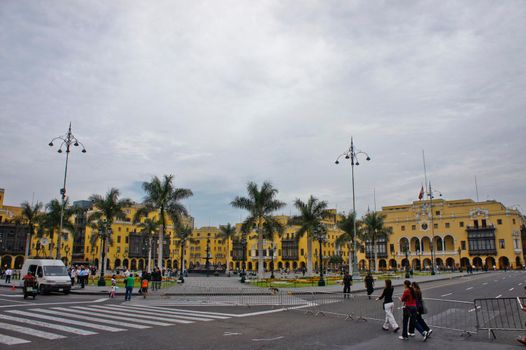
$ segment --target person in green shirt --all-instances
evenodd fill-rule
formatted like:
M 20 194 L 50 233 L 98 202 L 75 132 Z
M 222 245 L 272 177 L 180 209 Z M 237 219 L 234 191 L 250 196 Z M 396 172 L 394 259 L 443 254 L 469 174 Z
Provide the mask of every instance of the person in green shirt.
M 131 297 L 135 281 L 134 277 L 135 276 L 131 275 L 124 280 L 125 286 L 125 301 L 127 301 L 131 300 Z

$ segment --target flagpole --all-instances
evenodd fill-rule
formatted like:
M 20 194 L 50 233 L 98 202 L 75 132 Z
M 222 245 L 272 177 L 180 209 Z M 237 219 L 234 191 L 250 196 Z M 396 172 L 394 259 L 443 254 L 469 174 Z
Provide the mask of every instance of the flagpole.
M 424 169 L 424 187 L 426 190 L 426 192 L 428 188 L 427 175 L 426 167 L 425 154 L 424 150 L 422 150 L 423 167 Z
M 479 197 L 478 186 L 477 181 L 477 177 L 475 174 L 475 186 L 476 194 L 477 202 L 479 202 Z

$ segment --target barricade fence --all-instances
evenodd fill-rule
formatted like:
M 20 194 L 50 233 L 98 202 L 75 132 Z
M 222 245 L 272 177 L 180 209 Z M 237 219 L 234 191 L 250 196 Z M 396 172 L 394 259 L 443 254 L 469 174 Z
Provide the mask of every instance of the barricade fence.
M 479 330 L 484 330 L 488 332 L 488 338 L 496 338 L 495 331 L 520 331 L 525 330 L 525 319 L 524 311 L 522 311 L 522 306 L 525 302 L 526 298 L 522 297 L 518 297 L 514 298 L 474 299 L 474 306 L 476 310 L 476 328 Z

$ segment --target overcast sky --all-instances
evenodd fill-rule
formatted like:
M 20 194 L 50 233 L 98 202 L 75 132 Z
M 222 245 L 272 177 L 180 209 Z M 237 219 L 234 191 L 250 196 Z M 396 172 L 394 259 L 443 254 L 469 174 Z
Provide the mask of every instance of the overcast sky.
M 373 158 L 356 168 L 357 211 L 360 215 L 374 206 L 373 189 L 378 207 L 415 201 L 423 181 L 422 149 L 426 154 L 428 177 L 446 199 L 476 198 L 474 179 L 477 175 L 480 200 L 495 199 L 526 211 L 526 140 L 526 1 L 513 1 L 167 1 L 38 1 L 4 0 L 0 2 L 0 187 L 6 189 L 6 204 L 17 205 L 33 198 L 45 202 L 58 197 L 63 179 L 65 157 L 47 145 L 51 138 L 65 133 L 71 120 L 74 134 L 88 149 L 83 155 L 78 148 L 71 154 L 67 188 L 71 200 L 85 199 L 93 193 L 104 194 L 111 186 L 121 189 L 123 197 L 142 201 L 141 183 L 155 175 L 174 174 L 176 187 L 191 188 L 195 196 L 186 202 L 199 227 L 239 221 L 245 213 L 228 205 L 238 195 L 245 195 L 247 182 L 270 180 L 279 191 L 278 198 L 290 204 L 281 213 L 294 213 L 293 200 L 314 195 L 341 211 L 349 211 L 352 204 L 350 164 L 334 165 L 334 159 L 348 148 L 353 135 L 357 147 Z

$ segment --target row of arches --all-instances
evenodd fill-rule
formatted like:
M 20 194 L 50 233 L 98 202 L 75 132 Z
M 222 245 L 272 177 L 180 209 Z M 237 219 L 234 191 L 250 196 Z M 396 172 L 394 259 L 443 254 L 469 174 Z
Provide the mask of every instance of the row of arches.
M 450 257 L 446 259 L 438 258 L 435 259 L 435 263 L 438 268 L 443 269 L 449 268 L 450 269 L 461 268 L 465 269 L 468 265 L 479 269 L 486 268 L 491 269 L 495 268 L 500 269 L 507 269 L 512 267 L 508 258 L 502 255 L 497 261 L 494 257 L 487 257 L 483 260 L 481 257 L 475 257 L 471 259 L 464 257 L 459 260 Z M 380 270 L 395 269 L 401 269 L 407 266 L 415 270 L 426 270 L 431 269 L 431 259 L 427 258 L 422 259 L 414 258 L 411 260 L 403 258 L 399 264 L 395 259 L 385 260 L 387 259 L 379 259 L 378 264 Z M 515 268 L 520 268 L 522 266 L 520 257 L 516 257 L 515 262 Z M 359 265 L 361 269 L 367 269 L 367 264 L 366 260 L 360 260 Z
M 407 249 L 412 252 L 430 252 L 432 247 L 431 243 L 432 241 L 431 237 L 425 236 L 421 238 L 415 237 L 410 238 L 404 237 L 400 238 L 399 243 L 399 251 L 403 252 Z M 440 251 L 455 251 L 455 241 L 452 235 L 447 235 L 443 237 L 437 236 L 433 237 L 433 246 L 435 250 Z

